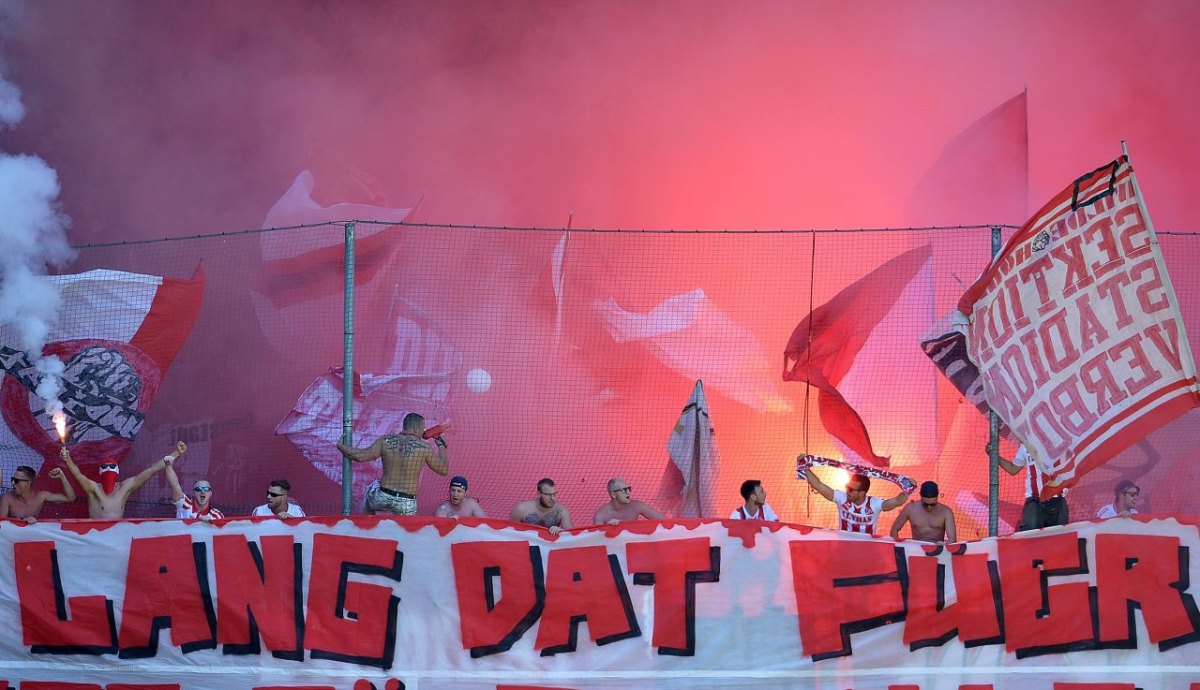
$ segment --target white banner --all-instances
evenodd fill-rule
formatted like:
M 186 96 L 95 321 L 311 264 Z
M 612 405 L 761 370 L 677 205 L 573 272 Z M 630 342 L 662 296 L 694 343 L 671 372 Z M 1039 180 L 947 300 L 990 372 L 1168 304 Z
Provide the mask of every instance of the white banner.
M 1127 158 L 1123 158 L 1083 176 L 1044 206 L 1011 239 L 984 274 L 962 297 L 958 309 L 970 317 L 967 339 L 969 358 L 979 367 L 988 403 L 1023 442 L 1048 478 L 1045 494 L 1050 496 L 1159 427 L 1200 404 L 1195 368 L 1178 304 Z
M 498 521 L 353 517 L 291 521 L 240 519 L 209 523 L 170 521 L 0 523 L 0 688 L 110 688 L 398 690 L 540 688 L 596 689 L 958 688 L 960 684 L 1028 690 L 1074 687 L 1063 683 L 1118 683 L 1107 687 L 1183 687 L 1200 682 L 1200 617 L 1194 598 L 1200 560 L 1189 556 L 1200 543 L 1196 524 L 1172 519 L 1117 519 L 944 547 L 756 521 L 665 521 L 578 530 L 551 540 L 545 530 Z

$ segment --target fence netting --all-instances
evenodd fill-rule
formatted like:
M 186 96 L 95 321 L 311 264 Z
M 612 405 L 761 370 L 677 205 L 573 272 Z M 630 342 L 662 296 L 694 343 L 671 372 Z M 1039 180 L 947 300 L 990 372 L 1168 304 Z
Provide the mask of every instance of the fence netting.
M 354 335 L 356 414 L 372 431 L 395 432 L 409 410 L 449 423 L 450 475 L 422 474 L 418 512 L 428 515 L 446 497 L 450 476 L 463 474 L 489 516 L 506 517 L 515 502 L 534 497 L 537 480 L 552 477 L 577 526 L 590 524 L 593 511 L 608 499 L 605 482 L 619 475 L 633 487 L 633 496 L 674 513 L 679 512 L 679 475 L 666 446 L 699 379 L 703 385 L 719 457 L 709 514 L 724 518 L 742 501 L 737 489 L 745 478 L 763 481 L 768 502 L 785 521 L 832 528 L 835 508 L 795 477 L 797 455 L 849 456 L 821 423 L 816 388 L 783 378 L 784 352 L 793 332 L 810 313 L 855 284 L 870 286 L 872 319 L 852 309 L 834 319 L 852 342 L 836 387 L 861 417 L 876 451 L 900 474 L 937 481 L 965 540 L 986 536 L 988 519 L 988 420 L 956 391 L 921 350 L 920 343 L 986 265 L 992 250 L 991 228 L 760 232 L 664 232 L 483 228 L 356 222 Z M 341 513 L 341 461 L 331 442 L 339 436 L 344 333 L 343 224 L 81 248 L 70 273 L 101 268 L 178 278 L 190 278 L 201 266 L 206 283 L 199 319 L 161 384 L 125 467 L 126 474 L 152 463 L 180 439 L 190 447 L 177 469 L 184 484 L 207 477 L 215 488 L 213 502 L 230 516 L 250 513 L 273 478 L 289 479 L 292 497 L 311 515 Z M 1183 423 L 1154 445 L 1144 442 L 1083 480 L 1070 494 L 1072 519 L 1087 519 L 1112 498 L 1112 485 L 1126 477 L 1142 485 L 1142 511 L 1192 514 L 1197 484 L 1188 462 L 1200 446 L 1200 430 Z M 1159 238 L 1193 344 L 1200 342 L 1200 279 L 1191 269 L 1200 253 L 1200 235 L 1164 233 Z M 172 517 L 165 478 L 160 474 L 140 491 L 128 516 Z M 1024 494 L 1023 477 L 1001 476 L 1000 533 L 1015 528 Z M 373 466 L 355 465 L 354 512 L 362 511 L 362 490 Z M 895 487 L 878 484 L 871 494 L 893 496 Z M 1016 449 L 1005 441 L 1001 454 L 1011 458 Z

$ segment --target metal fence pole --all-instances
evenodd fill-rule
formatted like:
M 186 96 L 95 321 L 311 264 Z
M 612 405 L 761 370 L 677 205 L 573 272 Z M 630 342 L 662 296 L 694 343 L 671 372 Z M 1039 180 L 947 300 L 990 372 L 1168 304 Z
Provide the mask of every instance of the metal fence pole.
M 989 519 L 988 528 L 990 537 L 998 537 L 999 513 L 999 444 L 1001 420 L 994 410 L 989 410 Z M 993 259 L 1001 252 L 1001 227 L 992 225 L 991 232 L 991 254 Z
M 355 222 L 345 223 L 344 309 L 344 349 L 342 438 L 344 445 L 353 446 L 353 394 L 354 371 L 353 367 L 354 345 L 355 226 Z M 351 511 L 353 476 L 350 458 L 343 457 L 342 480 L 342 515 L 349 515 Z

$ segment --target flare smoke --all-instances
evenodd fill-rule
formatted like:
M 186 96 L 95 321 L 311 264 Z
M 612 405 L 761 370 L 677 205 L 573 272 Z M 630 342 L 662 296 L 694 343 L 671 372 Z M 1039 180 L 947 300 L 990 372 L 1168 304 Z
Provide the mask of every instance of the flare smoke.
M 46 403 L 46 412 L 53 413 L 62 411 L 60 377 L 65 365 L 56 356 L 43 356 L 43 347 L 56 320 L 61 300 L 58 289 L 46 276 L 47 267 L 63 265 L 73 257 L 65 232 L 70 220 L 59 211 L 56 200 L 59 192 L 57 174 L 37 156 L 7 154 L 0 147 L 0 247 L 4 248 L 0 253 L 0 326 L 14 334 L 16 344 L 33 358 L 40 377 L 36 392 Z M 0 132 L 17 124 L 25 115 L 17 87 L 0 76 Z

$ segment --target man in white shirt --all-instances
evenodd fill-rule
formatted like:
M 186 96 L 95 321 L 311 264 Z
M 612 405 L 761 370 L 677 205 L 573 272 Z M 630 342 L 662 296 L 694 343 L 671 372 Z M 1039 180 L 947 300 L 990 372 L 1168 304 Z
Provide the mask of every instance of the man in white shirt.
M 1041 493 L 1045 485 L 1045 479 L 1027 449 L 1022 445 L 1011 462 L 997 454 L 999 466 L 1011 475 L 1016 475 L 1026 468 L 1026 481 L 1025 502 L 1018 531 L 1023 531 L 1067 524 L 1069 520 L 1069 513 L 1065 489 L 1044 500 L 1041 499 Z
M 747 480 L 740 486 L 740 493 L 745 502 L 731 513 L 730 519 L 741 520 L 753 520 L 780 521 L 772 509 L 765 502 L 766 493 L 759 480 Z
M 805 473 L 807 480 L 814 490 L 828 500 L 834 502 L 838 509 L 839 517 L 838 529 L 842 531 L 870 534 L 874 534 L 881 513 L 903 506 L 907 501 L 907 494 L 902 491 L 897 495 L 886 500 L 875 497 L 869 497 L 867 493 L 870 487 L 870 478 L 861 474 L 852 474 L 844 490 L 834 490 L 827 485 L 811 469 Z
M 267 503 L 256 507 L 251 514 L 252 517 L 265 517 L 272 516 L 282 520 L 306 517 L 304 510 L 297 504 L 289 503 L 288 498 L 290 491 L 290 483 L 285 479 L 278 479 L 271 482 L 267 491 Z
M 1121 481 L 1115 486 L 1113 503 L 1104 506 L 1097 512 L 1096 517 L 1102 519 L 1117 517 L 1128 517 L 1139 512 L 1136 507 L 1140 499 L 1140 488 L 1131 481 L 1126 479 Z
M 224 518 L 223 513 L 212 505 L 212 497 L 213 489 L 211 484 L 207 479 L 201 478 L 196 480 L 193 485 L 191 497 L 185 496 L 173 466 L 174 461 L 187 449 L 181 441 L 177 450 L 163 458 L 166 477 L 171 490 L 171 499 L 176 508 L 176 517 L 182 519 L 199 519 L 207 522 Z

